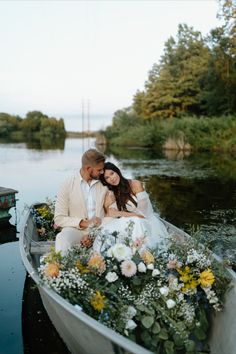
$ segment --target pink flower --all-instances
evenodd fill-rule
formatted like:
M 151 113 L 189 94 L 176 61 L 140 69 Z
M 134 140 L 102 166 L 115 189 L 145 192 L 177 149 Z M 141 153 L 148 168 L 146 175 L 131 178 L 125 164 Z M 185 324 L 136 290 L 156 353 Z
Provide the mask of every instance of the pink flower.
M 121 263 L 121 271 L 123 275 L 127 277 L 131 277 L 135 275 L 137 271 L 137 267 L 135 263 L 131 260 L 126 260 Z
M 140 247 L 144 244 L 145 238 L 144 236 L 140 236 L 142 237 L 138 238 L 135 240 L 133 242 L 134 247 L 138 248 L 142 248 Z
M 178 270 L 181 266 L 180 262 L 179 262 L 176 260 L 170 260 L 167 265 L 167 268 L 170 269 L 174 269 Z

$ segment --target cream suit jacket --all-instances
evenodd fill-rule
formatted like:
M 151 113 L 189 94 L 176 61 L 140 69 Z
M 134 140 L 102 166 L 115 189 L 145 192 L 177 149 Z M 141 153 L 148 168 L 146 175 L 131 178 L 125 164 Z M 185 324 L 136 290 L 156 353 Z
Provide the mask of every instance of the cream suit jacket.
M 56 199 L 54 219 L 56 225 L 62 227 L 73 227 L 79 229 L 80 220 L 88 218 L 86 206 L 85 202 L 81 188 L 81 182 L 82 178 L 79 172 L 73 176 L 69 178 L 62 184 L 60 188 Z M 96 188 L 96 216 L 102 218 L 104 217 L 104 200 L 108 189 L 99 181 L 93 186 Z

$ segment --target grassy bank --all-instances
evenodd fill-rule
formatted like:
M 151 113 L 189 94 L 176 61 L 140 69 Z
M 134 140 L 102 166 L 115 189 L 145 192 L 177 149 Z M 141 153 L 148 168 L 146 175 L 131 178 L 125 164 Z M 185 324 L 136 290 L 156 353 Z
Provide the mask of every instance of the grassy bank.
M 170 150 L 185 150 L 208 151 L 229 151 L 236 152 L 236 116 L 225 116 L 212 118 L 204 117 L 199 118 L 195 117 L 173 118 L 149 122 L 144 122 L 134 118 L 127 115 L 124 123 L 124 117 L 115 121 L 112 126 L 106 129 L 105 134 L 108 145 L 119 146 L 147 147 L 156 149 L 159 148 Z

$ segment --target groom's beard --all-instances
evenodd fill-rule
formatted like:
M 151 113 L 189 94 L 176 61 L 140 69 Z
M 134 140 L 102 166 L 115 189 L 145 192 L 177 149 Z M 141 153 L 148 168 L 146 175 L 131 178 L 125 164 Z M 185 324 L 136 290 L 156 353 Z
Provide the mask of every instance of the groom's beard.
M 91 173 L 89 174 L 91 175 L 89 175 L 91 179 L 98 180 L 99 180 L 100 176 L 96 176 Z

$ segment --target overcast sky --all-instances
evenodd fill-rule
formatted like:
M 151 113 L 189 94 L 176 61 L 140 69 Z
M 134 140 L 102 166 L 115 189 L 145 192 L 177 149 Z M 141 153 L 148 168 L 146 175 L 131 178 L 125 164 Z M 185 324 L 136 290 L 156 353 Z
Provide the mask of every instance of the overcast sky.
M 60 116 L 80 113 L 82 100 L 90 100 L 90 109 L 92 114 L 111 114 L 118 109 L 129 106 L 136 91 L 143 88 L 144 83 L 153 64 L 158 62 L 163 52 L 165 42 L 171 35 L 175 37 L 179 23 L 185 23 L 206 34 L 219 23 L 216 17 L 218 3 L 214 0 L 163 0 L 150 1 L 146 0 L 132 1 L 121 0 L 93 1 L 18 1 L 6 1 L 0 0 L 0 41 L 1 45 L 0 64 L 0 111 L 23 116 L 30 110 L 39 110 L 49 115 Z

